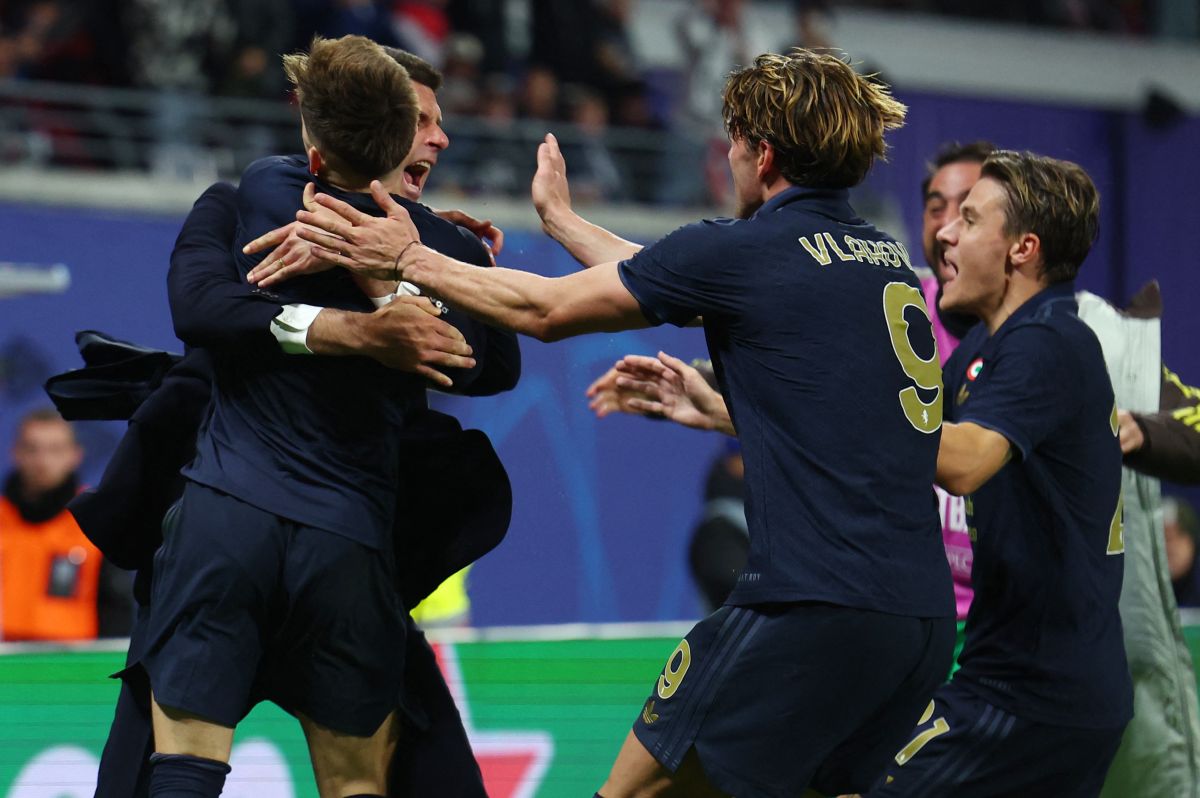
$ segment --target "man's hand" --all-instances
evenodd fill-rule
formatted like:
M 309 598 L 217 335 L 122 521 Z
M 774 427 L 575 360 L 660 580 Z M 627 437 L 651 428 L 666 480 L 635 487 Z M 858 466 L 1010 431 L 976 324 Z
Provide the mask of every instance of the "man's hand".
M 555 217 L 571 211 L 571 203 L 569 185 L 566 174 L 566 164 L 554 134 L 547 133 L 544 142 L 539 145 L 537 152 L 537 169 L 531 185 L 532 201 L 546 232 L 551 235 L 552 222 Z
M 630 404 L 631 400 L 652 400 L 650 396 L 628 389 L 618 387 L 617 382 L 621 375 L 615 365 L 590 385 L 586 392 L 589 402 L 589 407 L 601 419 L 614 412 L 622 412 L 634 415 L 643 415 L 640 411 Z
M 657 358 L 629 355 L 620 360 L 612 369 L 589 387 L 587 394 L 591 400 L 590 407 L 601 417 L 615 411 L 668 419 L 685 426 L 705 430 L 715 430 L 735 435 L 723 397 L 710 387 L 698 370 L 678 359 L 659 351 Z
M 419 374 L 440 387 L 452 387 L 452 380 L 436 369 L 441 368 L 467 369 L 475 365 L 471 348 L 460 331 L 440 318 L 440 312 L 427 297 L 401 296 L 371 314 L 326 310 L 318 315 L 308 333 L 308 344 L 316 354 L 360 355 L 369 357 L 390 368 Z M 351 331 L 331 329 L 336 325 L 345 324 L 349 319 L 354 322 Z
M 531 185 L 531 193 L 534 206 L 541 220 L 543 231 L 559 243 L 586 268 L 630 258 L 640 250 L 642 246 L 626 240 L 606 229 L 587 221 L 572 210 L 566 163 L 554 134 L 547 134 L 543 143 L 539 145 L 537 153 L 537 169 Z
M 494 225 L 491 220 L 481 220 L 459 209 L 451 210 L 433 210 L 434 214 L 447 221 L 463 227 L 481 239 L 487 247 L 493 259 L 500 254 L 503 246 L 504 234 L 502 230 Z
M 313 255 L 311 245 L 299 237 L 297 231 L 302 225 L 297 221 L 262 235 L 242 248 L 246 255 L 253 255 L 266 250 L 271 250 L 258 265 L 248 273 L 247 278 L 250 283 L 264 288 L 297 276 L 319 272 L 334 268 L 335 264 L 323 260 Z M 303 193 L 303 205 L 306 210 L 319 212 L 320 206 L 315 203 L 315 185 L 309 182 Z
M 1118 410 L 1118 434 L 1121 451 L 1123 455 L 1138 451 L 1144 445 L 1145 439 L 1143 431 L 1132 414 L 1125 410 Z
M 297 212 L 297 220 L 303 224 L 296 232 L 300 238 L 314 245 L 311 250 L 314 256 L 370 278 L 381 280 L 397 280 L 402 278 L 397 269 L 400 256 L 410 244 L 419 243 L 420 238 L 407 210 L 394 201 L 378 180 L 371 182 L 371 193 L 377 204 L 387 214 L 386 218 L 379 218 L 359 211 L 345 202 L 321 193 L 315 195 L 314 200 L 321 207 L 317 212 L 302 210 Z

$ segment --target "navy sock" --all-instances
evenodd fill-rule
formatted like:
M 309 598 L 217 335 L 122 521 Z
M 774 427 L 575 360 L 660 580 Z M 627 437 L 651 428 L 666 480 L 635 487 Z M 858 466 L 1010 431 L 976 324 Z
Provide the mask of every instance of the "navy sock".
M 352 796 L 346 796 L 343 798 L 385 798 L 385 796 L 378 795 L 372 794 L 357 794 Z
M 221 794 L 226 776 L 231 771 L 228 764 L 214 760 L 183 754 L 167 754 L 155 753 L 150 756 L 151 772 L 149 791 L 151 798 L 216 798 Z

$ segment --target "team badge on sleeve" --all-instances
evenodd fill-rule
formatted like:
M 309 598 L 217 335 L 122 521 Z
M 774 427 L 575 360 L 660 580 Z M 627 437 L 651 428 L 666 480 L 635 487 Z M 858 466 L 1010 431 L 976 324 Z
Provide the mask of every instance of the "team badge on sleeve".
M 982 370 L 984 363 L 983 358 L 976 358 L 967 366 L 966 375 L 968 381 L 974 381 L 979 375 Z

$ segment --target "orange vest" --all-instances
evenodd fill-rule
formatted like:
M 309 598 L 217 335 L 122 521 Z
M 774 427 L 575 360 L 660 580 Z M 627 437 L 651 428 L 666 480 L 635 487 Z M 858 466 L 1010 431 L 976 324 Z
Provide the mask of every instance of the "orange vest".
M 50 520 L 40 524 L 31 524 L 21 517 L 17 509 L 6 497 L 0 496 L 0 640 L 68 640 L 95 639 L 98 633 L 97 600 L 101 553 L 83 534 L 70 512 L 65 509 Z M 51 584 L 56 560 L 60 571 L 58 592 L 71 595 L 53 595 Z M 61 578 L 64 571 L 74 578 L 67 580 Z

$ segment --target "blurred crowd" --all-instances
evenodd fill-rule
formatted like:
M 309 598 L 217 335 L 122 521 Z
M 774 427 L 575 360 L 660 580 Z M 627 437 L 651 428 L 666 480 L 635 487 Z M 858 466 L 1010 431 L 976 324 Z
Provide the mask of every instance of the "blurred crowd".
M 703 0 L 679 5 L 675 22 L 664 33 L 682 56 L 678 70 L 649 65 L 634 43 L 635 0 L 0 0 L 0 77 L 157 91 L 154 139 L 178 145 L 151 158 L 182 172 L 189 168 L 188 139 L 197 139 L 196 98 L 221 97 L 285 101 L 289 95 L 278 54 L 304 48 L 313 36 L 357 34 L 416 53 L 442 70 L 446 80 L 438 98 L 457 145 L 443 162 L 439 188 L 475 192 L 523 194 L 532 171 L 531 146 L 547 128 L 568 131 L 563 141 L 580 199 L 720 206 L 728 192 L 719 109 L 721 83 L 731 67 L 750 58 L 746 21 L 756 6 L 790 7 L 796 25 L 780 31 L 776 48 L 830 46 L 827 31 L 841 4 L 826 0 Z M 1200 23 L 1200 0 L 1081 0 L 973 2 L 938 0 L 865 0 L 844 5 L 963 16 L 1006 22 L 1151 35 L 1196 36 Z M 209 171 L 232 177 L 252 158 L 279 149 L 279 143 L 260 131 L 234 137 L 243 150 Z M 56 129 L 37 146 L 16 149 L 58 153 L 65 131 Z M 66 159 L 70 165 L 126 168 L 130 165 L 81 155 Z
M 1061 29 L 1095 31 L 1137 36 L 1196 39 L 1200 31 L 1200 3 L 1190 0 L 866 0 L 859 2 L 837 3 L 830 0 L 826 6 L 849 5 L 899 11 L 929 13 L 963 18 Z
M 528 56 L 517 64 L 509 50 L 509 4 L 501 0 L 164 0 L 0 0 L 0 77 L 193 92 L 238 97 L 281 98 L 288 92 L 277 54 L 305 48 L 313 36 L 364 35 L 380 43 L 409 50 L 444 70 L 447 79 L 442 104 L 447 114 L 544 119 L 575 118 L 586 124 L 601 116 L 623 126 L 653 127 L 656 123 L 643 104 L 646 89 L 628 36 L 632 0 L 531 0 Z
M 316 34 L 332 37 L 354 33 L 414 52 L 447 72 L 453 112 L 478 115 L 494 112 L 496 103 L 510 106 L 508 112 L 535 118 L 596 114 L 597 110 L 577 110 L 595 96 L 615 124 L 642 127 L 657 123 L 645 106 L 646 90 L 629 32 L 636 0 L 527 0 L 529 50 L 518 64 L 510 51 L 509 29 L 514 3 L 504 0 L 0 0 L 0 76 L 123 86 L 182 89 L 226 95 L 272 97 L 286 90 L 275 56 L 304 46 Z M 1016 0 L 951 2 L 947 0 L 791 0 L 798 15 L 831 14 L 841 5 L 938 14 L 1021 24 L 1144 35 L 1196 37 L 1200 6 L 1195 0 Z M 719 26 L 736 31 L 747 0 L 710 0 L 689 5 L 694 18 L 717 17 Z

